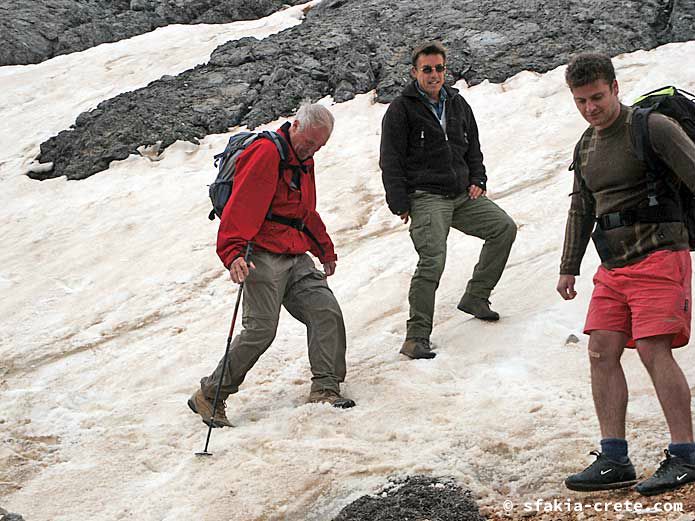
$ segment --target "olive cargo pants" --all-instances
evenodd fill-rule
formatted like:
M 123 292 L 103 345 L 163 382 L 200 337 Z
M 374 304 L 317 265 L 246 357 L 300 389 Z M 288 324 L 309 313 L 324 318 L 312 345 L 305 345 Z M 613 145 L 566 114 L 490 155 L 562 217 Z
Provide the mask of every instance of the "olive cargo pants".
M 247 373 L 271 344 L 276 334 L 281 304 L 295 318 L 307 326 L 309 360 L 312 373 L 312 391 L 326 389 L 339 391 L 339 383 L 344 380 L 346 372 L 345 354 L 346 350 L 346 339 L 344 323 L 340 307 L 327 283 L 325 274 L 316 269 L 312 260 L 307 254 L 297 255 L 283 255 L 257 250 L 251 259 L 256 268 L 251 271 L 245 283 L 242 304 L 243 311 L 242 320 L 243 329 L 232 342 L 220 394 L 222 399 L 237 392 Z M 222 370 L 222 358 L 215 370 L 210 376 L 201 379 L 201 388 L 206 397 L 213 398 Z
M 454 228 L 466 234 L 475 236 L 485 241 L 472 276 L 467 285 L 465 292 L 476 297 L 487 299 L 503 273 L 517 230 L 515 223 L 500 207 L 484 196 L 471 200 L 467 192 L 453 198 L 421 191 L 417 191 L 410 195 L 410 237 L 419 256 L 417 268 L 412 278 L 409 293 L 410 316 L 407 322 L 406 338 L 420 337 L 429 339 L 432 329 L 435 299 L 435 294 L 445 266 L 449 228 Z

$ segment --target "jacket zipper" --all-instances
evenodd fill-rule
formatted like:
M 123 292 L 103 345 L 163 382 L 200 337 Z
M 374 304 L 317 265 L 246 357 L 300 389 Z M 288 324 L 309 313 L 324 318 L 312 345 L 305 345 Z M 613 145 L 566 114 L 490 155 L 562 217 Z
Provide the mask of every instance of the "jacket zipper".
M 434 109 L 428 106 L 427 109 L 430 114 L 434 117 L 437 122 L 438 126 L 444 135 L 445 141 L 451 157 L 453 158 L 451 147 L 449 143 L 448 134 L 442 127 L 441 122 L 435 112 Z M 457 186 L 458 182 L 457 176 L 455 171 L 452 166 L 451 173 L 453 181 L 453 186 Z M 424 128 L 421 132 L 421 142 L 424 149 Z M 448 121 L 447 124 L 448 127 Z

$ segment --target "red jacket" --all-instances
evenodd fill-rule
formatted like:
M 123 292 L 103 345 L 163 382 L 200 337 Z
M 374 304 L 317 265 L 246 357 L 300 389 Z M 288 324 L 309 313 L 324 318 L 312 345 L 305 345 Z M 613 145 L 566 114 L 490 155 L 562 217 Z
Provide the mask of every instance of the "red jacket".
M 274 143 L 268 139 L 258 139 L 241 154 L 237 161 L 232 193 L 222 215 L 217 238 L 217 253 L 225 266 L 229 267 L 234 259 L 243 253 L 249 241 L 253 241 L 255 246 L 273 253 L 297 255 L 310 251 L 323 263 L 337 260 L 332 241 L 320 216 L 316 211 L 316 193 L 313 158 L 303 162 L 306 171 L 300 173 L 300 190 L 290 189 L 293 170 L 287 167 L 279 176 L 280 156 Z M 302 220 L 324 250 L 324 256 L 307 234 L 292 227 L 265 219 L 268 210 L 279 216 Z M 299 166 L 299 161 L 290 145 L 287 161 L 290 165 Z M 289 125 L 285 124 L 278 131 L 287 141 Z

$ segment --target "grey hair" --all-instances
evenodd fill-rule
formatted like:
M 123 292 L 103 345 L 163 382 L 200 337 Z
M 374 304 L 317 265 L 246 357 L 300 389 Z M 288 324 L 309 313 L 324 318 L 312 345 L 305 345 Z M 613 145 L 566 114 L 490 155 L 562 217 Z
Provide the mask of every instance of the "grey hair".
M 307 128 L 322 128 L 327 129 L 331 134 L 334 126 L 334 118 L 331 112 L 324 106 L 317 104 L 312 104 L 307 102 L 302 104 L 296 114 L 295 118 L 299 123 L 299 129 L 303 130 Z

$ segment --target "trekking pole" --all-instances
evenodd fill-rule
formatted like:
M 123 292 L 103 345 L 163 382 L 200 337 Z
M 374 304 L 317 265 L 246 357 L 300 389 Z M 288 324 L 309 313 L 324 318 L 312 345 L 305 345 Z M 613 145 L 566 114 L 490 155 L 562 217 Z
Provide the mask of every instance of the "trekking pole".
M 219 398 L 221 387 L 227 366 L 228 355 L 233 336 L 234 329 L 239 307 L 244 286 L 243 280 L 239 287 L 230 329 L 226 345 L 225 353 L 223 358 L 222 371 L 217 386 L 212 408 L 213 410 L 208 427 L 204 451 L 194 453 L 198 456 L 210 456 L 213 454 L 207 451 L 214 423 L 214 416 Z M 244 259 L 248 266 L 249 259 L 252 249 L 252 243 L 249 241 L 244 257 Z

